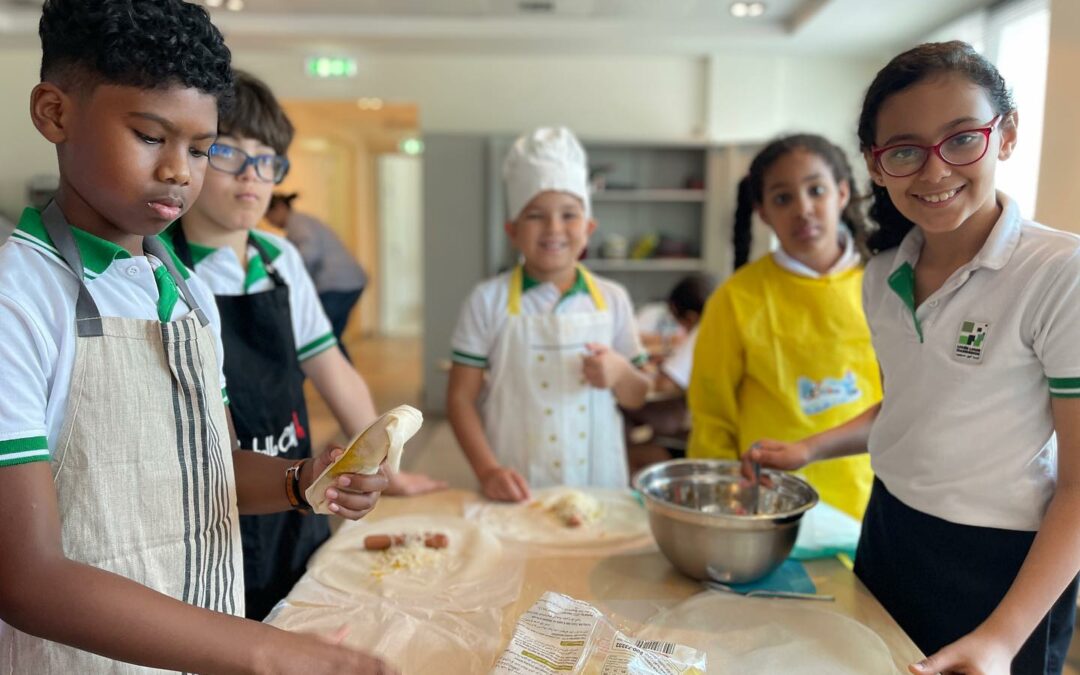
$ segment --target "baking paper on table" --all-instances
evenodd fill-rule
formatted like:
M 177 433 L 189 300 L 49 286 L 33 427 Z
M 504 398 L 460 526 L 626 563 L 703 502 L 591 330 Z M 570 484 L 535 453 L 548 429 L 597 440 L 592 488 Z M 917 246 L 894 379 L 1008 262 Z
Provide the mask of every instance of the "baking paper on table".
M 310 562 L 306 576 L 326 587 L 357 596 L 370 595 L 392 600 L 402 605 L 454 611 L 471 611 L 484 608 L 505 606 L 516 600 L 521 587 L 524 570 L 524 560 L 506 549 L 495 536 L 459 516 L 411 515 L 388 518 L 370 523 L 363 520 L 346 523 L 317 553 Z M 364 540 L 368 535 L 383 534 L 420 535 L 427 532 L 447 534 L 448 546 L 443 549 L 417 549 L 421 555 L 408 566 L 395 568 L 387 565 L 391 551 L 365 551 Z
M 367 595 L 352 596 L 322 587 L 320 599 L 308 587 L 306 601 L 282 600 L 265 622 L 288 631 L 330 635 L 347 625 L 349 631 L 343 642 L 350 647 L 378 655 L 393 665 L 404 675 L 484 673 L 489 669 L 501 645 L 502 608 L 491 608 L 469 612 L 455 612 L 402 605 L 393 601 Z
M 893 675 L 898 672 L 888 649 L 880 637 L 866 626 L 842 615 L 787 599 L 748 598 L 721 592 L 708 591 L 694 596 L 674 607 L 648 620 L 638 637 L 651 640 L 681 641 L 703 649 L 707 653 L 710 675 L 821 675 Z
M 575 551 L 583 555 L 596 555 L 655 546 L 649 526 L 647 513 L 629 490 L 553 487 L 533 491 L 532 501 L 519 503 L 484 502 L 468 504 L 465 508 L 465 517 L 481 524 L 483 528 L 504 540 L 524 544 L 534 548 L 557 550 L 558 555 L 573 555 Z M 601 511 L 595 521 L 576 527 L 569 527 L 544 506 L 570 490 L 577 490 L 597 500 Z
M 706 671 L 706 655 L 694 648 L 663 641 L 636 640 L 616 630 L 601 612 L 587 603 L 557 593 L 547 592 L 519 618 L 509 645 L 491 671 L 492 675 L 546 675 L 556 673 L 569 673 L 587 675 L 703 675 Z

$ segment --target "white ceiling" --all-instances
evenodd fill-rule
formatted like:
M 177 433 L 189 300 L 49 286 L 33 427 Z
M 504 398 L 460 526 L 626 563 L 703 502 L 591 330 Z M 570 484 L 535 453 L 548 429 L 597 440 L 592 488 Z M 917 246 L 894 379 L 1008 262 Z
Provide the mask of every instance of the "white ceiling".
M 825 54 L 885 54 L 914 43 L 938 27 L 974 9 L 1000 3 L 996 0 L 766 0 L 766 15 L 755 19 L 736 19 L 730 14 L 730 0 L 245 0 L 244 11 L 211 10 L 232 44 L 356 47 L 374 51 L 414 51 L 468 53 L 503 53 L 557 51 L 561 53 L 707 53 L 732 49 Z M 41 0 L 0 0 L 0 46 L 34 38 Z

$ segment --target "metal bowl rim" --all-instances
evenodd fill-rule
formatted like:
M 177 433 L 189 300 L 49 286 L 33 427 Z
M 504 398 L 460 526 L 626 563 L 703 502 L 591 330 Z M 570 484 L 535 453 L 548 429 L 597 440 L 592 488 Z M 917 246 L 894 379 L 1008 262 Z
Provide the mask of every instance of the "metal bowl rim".
M 728 521 L 746 526 L 754 524 L 764 525 L 773 524 L 783 524 L 800 518 L 804 513 L 817 504 L 820 498 L 815 488 L 802 478 L 787 472 L 766 469 L 769 475 L 781 477 L 781 480 L 793 480 L 809 491 L 811 499 L 793 510 L 777 514 L 740 515 L 721 513 L 710 513 L 676 504 L 659 498 L 642 489 L 642 479 L 669 467 L 691 464 L 730 467 L 739 466 L 739 461 L 714 459 L 686 459 L 669 460 L 649 466 L 639 471 L 632 479 L 632 486 L 643 498 L 648 506 L 669 512 L 664 515 L 679 516 L 691 516 L 679 519 L 686 521 Z

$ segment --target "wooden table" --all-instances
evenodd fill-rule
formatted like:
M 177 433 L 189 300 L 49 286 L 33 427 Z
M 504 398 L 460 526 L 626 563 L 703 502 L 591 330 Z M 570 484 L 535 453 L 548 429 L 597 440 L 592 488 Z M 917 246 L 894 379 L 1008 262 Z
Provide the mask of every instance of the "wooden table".
M 531 557 L 527 560 L 523 586 L 516 602 L 505 609 L 502 624 L 502 645 L 507 643 L 518 618 L 546 591 L 555 591 L 592 604 L 619 625 L 620 620 L 633 630 L 633 623 L 643 623 L 657 612 L 674 606 L 702 591 L 701 585 L 676 572 L 658 550 L 602 557 Z M 907 673 L 907 665 L 923 658 L 921 652 L 854 575 L 835 558 L 805 562 L 805 566 L 821 594 L 834 595 L 836 602 L 788 600 L 783 602 L 803 603 L 855 619 L 877 633 L 888 647 L 899 672 Z M 463 490 L 450 490 L 423 496 L 406 498 L 382 498 L 367 520 L 374 521 L 394 516 L 425 513 L 460 514 L 464 505 L 480 499 L 475 493 Z

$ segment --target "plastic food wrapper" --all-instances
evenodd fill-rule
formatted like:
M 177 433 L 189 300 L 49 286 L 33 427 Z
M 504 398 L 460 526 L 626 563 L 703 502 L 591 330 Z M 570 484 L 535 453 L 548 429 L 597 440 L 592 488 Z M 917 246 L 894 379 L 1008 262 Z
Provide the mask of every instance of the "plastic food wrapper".
M 325 495 L 326 490 L 337 476 L 346 473 L 371 475 L 376 473 L 384 460 L 392 472 L 399 471 L 401 454 L 405 443 L 419 430 L 423 421 L 422 413 L 411 406 L 401 405 L 382 415 L 351 441 L 344 453 L 315 479 L 305 492 L 305 497 L 316 513 L 331 515 Z
M 613 489 L 552 487 L 534 491 L 534 498 L 528 502 L 518 503 L 482 502 L 465 505 L 465 518 L 476 522 L 505 541 L 522 544 L 536 551 L 551 553 L 556 551 L 559 556 L 576 555 L 595 555 L 648 549 L 656 547 L 649 526 L 647 513 L 631 491 Z M 580 492 L 598 503 L 598 510 L 588 518 L 589 522 L 573 528 L 562 521 L 554 508 L 566 494 Z
M 308 598 L 303 592 L 305 580 L 354 596 L 369 595 L 395 601 L 398 605 L 455 611 L 472 611 L 488 607 L 502 607 L 515 601 L 521 588 L 524 572 L 524 561 L 518 554 L 507 550 L 495 536 L 459 516 L 411 515 L 388 518 L 370 523 L 363 520 L 348 522 L 321 548 L 309 563 L 307 574 L 289 598 Z M 404 558 L 392 557 L 392 551 L 369 551 L 364 548 L 364 537 L 375 534 L 420 534 L 429 532 L 445 534 L 448 540 L 447 548 L 435 550 L 417 546 L 414 555 Z
M 785 599 L 750 598 L 724 593 L 705 591 L 649 619 L 638 635 L 645 640 L 679 641 L 699 647 L 707 653 L 710 675 L 821 675 L 895 675 L 898 671 L 887 647 L 880 637 L 866 626 L 837 613 Z
M 659 640 L 637 640 L 620 632 L 595 608 L 587 603 L 557 593 L 547 592 L 519 618 L 509 645 L 491 671 L 491 675 L 545 675 L 555 673 L 569 673 L 587 675 L 703 675 L 706 671 L 706 654 L 691 647 Z

